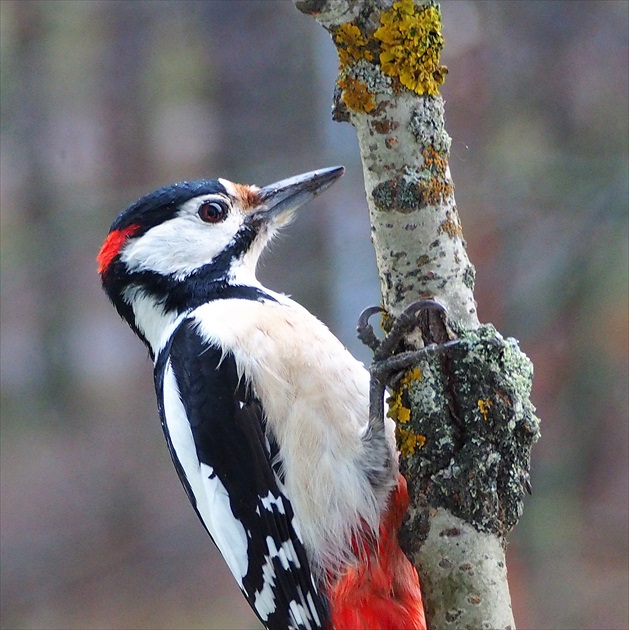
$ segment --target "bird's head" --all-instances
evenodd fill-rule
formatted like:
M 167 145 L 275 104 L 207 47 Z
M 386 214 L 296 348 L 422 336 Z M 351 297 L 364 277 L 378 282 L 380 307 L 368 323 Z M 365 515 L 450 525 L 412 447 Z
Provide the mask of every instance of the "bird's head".
M 150 347 L 149 332 L 141 314 L 155 309 L 167 318 L 199 305 L 229 286 L 259 286 L 255 278 L 256 264 L 263 249 L 280 227 L 290 222 L 296 209 L 327 188 L 344 173 L 343 167 L 338 166 L 302 174 L 261 188 L 238 184 L 222 179 L 181 182 L 157 190 L 143 197 L 120 214 L 113 223 L 97 258 L 104 289 L 119 312 Z

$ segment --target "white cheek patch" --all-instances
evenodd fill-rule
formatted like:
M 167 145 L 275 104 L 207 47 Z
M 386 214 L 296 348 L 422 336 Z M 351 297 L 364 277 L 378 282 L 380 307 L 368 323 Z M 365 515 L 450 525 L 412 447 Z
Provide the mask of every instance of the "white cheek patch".
M 130 271 L 150 271 L 165 275 L 174 275 L 179 278 L 185 277 L 203 265 L 209 263 L 224 250 L 234 237 L 242 225 L 242 216 L 238 211 L 230 213 L 223 222 L 215 224 L 206 224 L 184 204 L 178 216 L 148 230 L 141 238 L 129 240 L 121 254 L 121 259 L 128 267 Z M 197 202 L 195 208 L 199 205 L 199 200 L 192 200 Z

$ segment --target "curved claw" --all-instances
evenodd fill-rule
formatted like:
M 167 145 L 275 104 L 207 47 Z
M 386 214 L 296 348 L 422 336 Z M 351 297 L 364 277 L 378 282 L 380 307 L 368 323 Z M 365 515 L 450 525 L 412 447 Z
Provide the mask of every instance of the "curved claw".
M 417 314 L 423 310 L 430 310 L 439 311 L 447 315 L 447 311 L 444 305 L 432 298 L 425 298 L 413 302 L 406 307 L 399 316 L 394 319 L 392 326 L 382 343 L 379 344 L 378 350 L 378 354 L 375 358 L 379 360 L 387 357 L 393 355 L 404 334 L 410 332 L 417 324 Z
M 408 305 L 394 321 L 390 334 L 392 338 L 399 338 L 403 334 L 408 332 L 417 325 L 417 313 L 427 310 L 438 311 L 447 316 L 447 312 L 446 307 L 433 298 L 426 298 L 415 301 Z
M 372 306 L 364 309 L 361 313 L 358 320 L 357 326 L 357 330 L 361 330 L 366 328 L 370 326 L 369 320 L 374 314 L 378 313 L 382 313 L 385 311 L 379 306 Z
M 447 314 L 447 310 L 445 306 L 433 298 L 425 298 L 413 302 L 405 308 L 402 314 L 412 316 L 422 310 L 435 310 Z
M 386 311 L 379 306 L 374 306 L 364 309 L 360 314 L 357 325 L 357 331 L 358 337 L 362 343 L 368 346 L 374 353 L 380 345 L 380 342 L 376 336 L 371 325 L 369 323 L 370 317 L 377 313 L 382 313 Z

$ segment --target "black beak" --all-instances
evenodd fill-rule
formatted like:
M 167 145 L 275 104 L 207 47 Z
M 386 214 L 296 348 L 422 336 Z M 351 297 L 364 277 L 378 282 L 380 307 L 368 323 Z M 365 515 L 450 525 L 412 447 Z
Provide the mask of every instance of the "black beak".
M 272 220 L 277 220 L 280 225 L 291 219 L 294 211 L 311 200 L 329 187 L 344 174 L 344 166 L 335 166 L 306 173 L 282 180 L 261 188 L 258 192 L 261 203 L 260 207 L 251 213 L 250 220 L 256 223 L 262 222 L 266 223 Z

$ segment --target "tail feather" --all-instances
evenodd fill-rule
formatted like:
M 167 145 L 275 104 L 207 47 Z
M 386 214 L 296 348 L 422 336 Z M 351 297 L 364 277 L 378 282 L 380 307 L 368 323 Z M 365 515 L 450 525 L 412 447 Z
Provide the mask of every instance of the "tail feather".
M 396 488 L 392 493 L 389 507 L 382 520 L 377 547 L 364 555 L 359 564 L 340 576 L 330 589 L 330 599 L 332 626 L 337 630 L 427 630 L 417 572 L 399 547 L 397 535 L 408 506 L 408 494 L 405 480 L 400 474 Z

